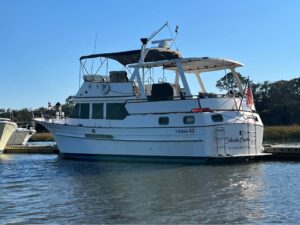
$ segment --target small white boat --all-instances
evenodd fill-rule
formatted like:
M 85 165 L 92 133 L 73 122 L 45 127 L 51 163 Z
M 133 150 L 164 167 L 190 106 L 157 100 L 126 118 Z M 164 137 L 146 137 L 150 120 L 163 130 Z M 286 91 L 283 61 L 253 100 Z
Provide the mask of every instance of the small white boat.
M 0 153 L 2 153 L 4 149 L 7 144 L 7 143 L 11 136 L 15 131 L 17 128 L 17 124 L 13 122 L 12 122 L 8 119 L 4 118 L 0 118 Z
M 8 145 L 26 145 L 31 136 L 36 133 L 35 129 L 34 128 L 30 126 L 31 127 L 25 126 L 27 127 L 18 127 L 15 131 L 11 136 L 7 144 Z
M 59 113 L 56 118 L 39 118 L 35 120 L 47 128 L 52 134 L 63 157 L 98 159 L 151 159 L 179 161 L 188 160 L 226 159 L 241 157 L 245 158 L 263 155 L 263 124 L 255 109 L 253 101 L 246 101 L 245 90 L 235 70 L 243 65 L 239 62 L 226 59 L 202 57 L 183 58 L 180 52 L 173 50 L 166 44 L 169 40 L 159 40 L 151 43 L 159 43 L 158 47 L 148 48 L 147 44 L 156 33 L 149 38 L 142 40 L 142 49 L 138 50 L 114 53 L 107 53 L 82 56 L 80 60 L 84 82 L 74 98 L 75 106 L 69 118 L 62 118 Z M 205 84 L 201 78 L 202 74 L 224 70 L 231 71 L 240 93 L 233 96 L 233 93 L 219 95 L 208 93 Z M 192 95 L 187 76 L 194 76 L 199 86 L 199 94 Z M 116 71 L 114 67 L 110 72 L 108 66 L 118 62 L 122 70 Z M 98 60 L 100 65 L 96 72 L 92 72 L 95 61 Z M 92 69 L 86 69 L 90 58 Z M 99 75 L 102 69 L 106 75 Z

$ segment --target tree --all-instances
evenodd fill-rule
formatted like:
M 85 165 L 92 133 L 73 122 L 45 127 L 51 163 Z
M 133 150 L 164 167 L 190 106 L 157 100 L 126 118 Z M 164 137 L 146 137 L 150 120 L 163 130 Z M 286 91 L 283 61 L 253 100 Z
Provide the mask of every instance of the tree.
M 67 118 L 70 114 L 74 106 L 74 100 L 73 102 L 74 96 L 70 96 L 65 100 L 65 104 L 62 105 L 62 110 L 65 114 L 65 115 Z
M 227 74 L 217 81 L 216 86 L 218 89 L 228 91 L 239 92 L 237 84 L 232 73 L 232 72 L 227 73 Z M 239 73 L 237 73 L 238 76 L 243 86 L 245 86 L 247 82 L 247 78 L 243 76 Z
M 299 113 L 300 115 L 300 78 L 298 78 L 288 81 L 282 80 L 274 82 L 267 82 L 259 83 L 254 85 L 254 97 L 256 100 L 256 108 L 260 115 L 263 121 L 267 125 L 280 125 L 299 124 L 300 122 Z
M 74 96 L 70 96 L 65 100 L 65 104 L 68 105 L 72 105 L 73 107 L 74 103 Z

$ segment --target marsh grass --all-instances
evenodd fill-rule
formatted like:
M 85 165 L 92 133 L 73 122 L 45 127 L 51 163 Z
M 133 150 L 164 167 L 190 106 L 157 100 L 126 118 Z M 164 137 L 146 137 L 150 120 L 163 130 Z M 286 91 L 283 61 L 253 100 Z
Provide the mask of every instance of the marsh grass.
M 276 141 L 284 143 L 289 142 L 300 142 L 300 126 L 295 126 L 266 126 L 264 130 L 264 141 L 267 142 L 272 141 Z
M 54 141 L 53 136 L 52 137 L 51 133 L 35 133 L 30 139 L 29 141 L 33 142 L 42 141 Z

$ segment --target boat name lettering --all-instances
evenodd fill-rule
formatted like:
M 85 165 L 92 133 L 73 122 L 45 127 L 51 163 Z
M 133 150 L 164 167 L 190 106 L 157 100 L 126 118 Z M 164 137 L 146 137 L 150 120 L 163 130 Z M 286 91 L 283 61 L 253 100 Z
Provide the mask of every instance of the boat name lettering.
M 184 134 L 191 133 L 195 133 L 195 132 L 194 128 L 190 128 L 188 129 L 175 129 L 176 134 L 177 133 Z
M 239 143 L 244 142 L 245 142 L 249 140 L 249 139 L 241 137 L 235 137 L 237 138 L 230 137 L 226 137 L 225 140 L 226 143 L 241 142 Z

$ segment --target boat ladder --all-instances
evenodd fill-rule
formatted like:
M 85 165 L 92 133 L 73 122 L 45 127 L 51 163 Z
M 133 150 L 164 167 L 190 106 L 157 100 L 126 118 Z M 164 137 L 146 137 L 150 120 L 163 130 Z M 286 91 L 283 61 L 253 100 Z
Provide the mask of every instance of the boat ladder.
M 225 131 L 223 127 L 216 127 L 215 130 L 216 140 L 216 144 L 217 154 L 220 156 L 225 156 L 228 154 L 226 154 L 225 137 Z
M 248 124 L 248 154 L 250 155 L 252 151 L 251 152 L 252 148 L 255 152 L 256 155 L 257 153 L 257 137 L 255 136 L 257 136 L 256 132 L 257 134 L 256 128 L 257 126 L 252 124 Z

